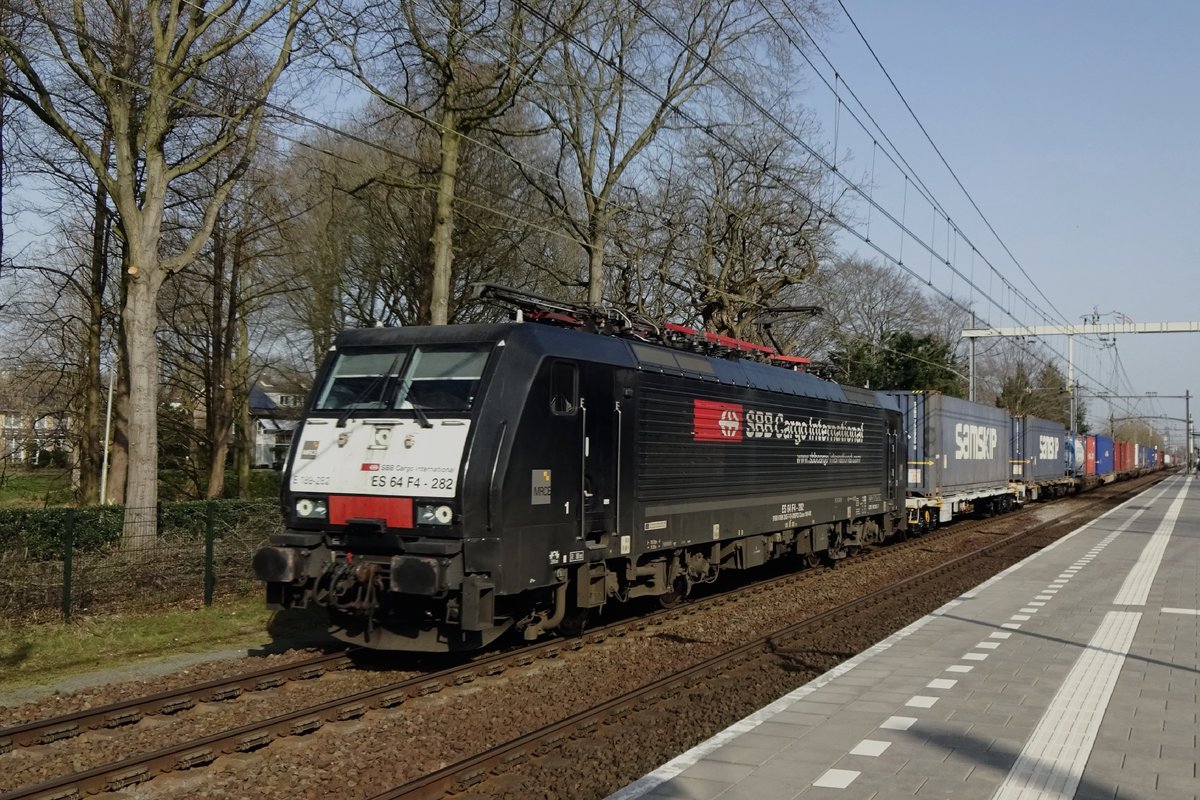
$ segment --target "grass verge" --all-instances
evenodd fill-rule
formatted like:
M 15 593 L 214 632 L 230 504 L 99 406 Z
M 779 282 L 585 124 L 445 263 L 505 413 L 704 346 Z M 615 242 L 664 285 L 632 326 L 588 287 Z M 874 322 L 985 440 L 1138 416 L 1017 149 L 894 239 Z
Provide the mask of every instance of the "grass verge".
M 270 612 L 260 596 L 220 600 L 211 607 L 169 609 L 156 613 L 87 617 L 67 622 L 0 626 L 0 691 L 42 686 L 50 694 L 64 678 L 95 671 L 135 667 L 182 655 L 319 639 L 326 628 L 322 614 L 317 611 Z

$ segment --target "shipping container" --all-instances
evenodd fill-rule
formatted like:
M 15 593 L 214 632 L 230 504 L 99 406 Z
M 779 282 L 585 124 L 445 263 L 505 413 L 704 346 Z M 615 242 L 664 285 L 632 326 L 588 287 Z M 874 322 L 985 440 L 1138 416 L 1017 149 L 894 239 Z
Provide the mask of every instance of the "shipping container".
M 1097 449 L 1096 444 L 1096 436 L 1092 434 L 1088 434 L 1085 439 L 1084 474 L 1089 475 L 1096 475 L 1096 453 Z
M 1134 455 L 1134 447 L 1133 443 L 1122 441 L 1114 441 L 1113 445 L 1114 471 L 1119 473 L 1133 470 L 1136 463 Z
M 1086 451 L 1086 436 L 1079 434 L 1072 436 L 1068 434 L 1065 439 L 1066 455 L 1066 468 L 1068 474 L 1077 477 L 1085 475 Z
M 1097 435 L 1095 438 L 1095 474 L 1100 475 L 1111 475 L 1114 471 L 1114 447 L 1112 438 L 1104 435 Z
M 900 401 L 907 439 L 908 488 L 911 493 L 927 497 L 995 487 L 1007 487 L 1009 476 L 1008 450 L 1010 419 L 1003 409 L 936 394 L 902 392 L 892 394 Z
M 1025 481 L 1027 462 L 1024 434 L 1026 417 L 1011 417 L 1010 422 L 1010 478 L 1014 481 Z
M 1012 436 L 1011 458 L 1012 480 L 1031 483 L 1050 481 L 1063 477 L 1065 472 L 1065 447 L 1066 433 L 1063 424 L 1035 417 L 1015 417 L 1011 419 Z

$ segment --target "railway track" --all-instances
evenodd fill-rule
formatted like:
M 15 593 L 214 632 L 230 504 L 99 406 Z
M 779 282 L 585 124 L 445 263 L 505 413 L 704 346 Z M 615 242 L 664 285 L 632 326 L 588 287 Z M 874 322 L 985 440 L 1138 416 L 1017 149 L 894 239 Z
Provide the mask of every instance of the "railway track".
M 244 692 L 269 690 L 294 680 L 308 680 L 319 677 L 329 671 L 344 668 L 353 663 L 345 651 L 318 655 L 283 666 L 266 668 L 226 678 L 209 681 L 46 719 L 0 729 L 0 756 L 9 752 L 14 748 L 48 744 L 78 736 L 89 730 L 113 729 L 134 724 L 149 716 L 171 715 L 193 708 L 198 704 L 224 701 L 240 697 Z
M 858 619 L 874 616 L 880 606 L 894 603 L 898 597 L 917 592 L 924 593 L 928 584 L 950 579 L 974 563 L 1001 551 L 1043 537 L 1049 529 L 1072 529 L 1091 516 L 1096 505 L 1112 503 L 1112 498 L 1104 498 L 1073 514 L 1000 539 L 950 561 L 752 641 L 513 740 L 414 781 L 404 783 L 374 796 L 371 800 L 423 800 L 468 792 L 476 796 L 503 798 L 521 786 L 520 773 L 539 760 L 553 755 L 557 763 L 586 763 L 587 754 L 571 752 L 582 745 L 594 752 L 597 737 L 604 738 L 603 728 L 615 728 L 617 737 L 629 714 L 653 715 L 655 711 L 667 713 L 677 709 L 680 694 L 729 680 L 730 674 L 753 672 L 760 662 L 778 662 L 793 644 L 831 626 L 854 627 Z M 1137 487 L 1126 487 L 1118 493 L 1120 497 L 1132 497 L 1147 485 L 1138 481 Z
M 358 719 L 376 709 L 392 709 L 412 699 L 457 686 L 602 642 L 608 637 L 625 635 L 768 590 L 780 583 L 817 579 L 821 573 L 807 570 L 707 597 L 682 607 L 608 625 L 576 639 L 556 640 L 484 656 L 470 663 L 390 683 L 383 686 L 151 752 L 0 794 L 0 800 L 78 797 L 95 792 L 115 791 L 147 781 L 163 772 L 188 770 L 210 764 L 223 754 L 255 751 L 280 738 L 307 735 L 332 722 Z M 310 679 L 347 665 L 352 661 L 346 653 L 332 653 L 294 664 L 212 682 L 0 731 L 0 748 L 52 743 L 87 730 L 119 728 L 151 715 L 174 714 L 192 707 L 197 703 L 235 696 L 245 691 L 264 691 L 294 680 Z M 644 691 L 662 692 L 701 675 L 736 655 L 725 654 L 663 679 L 624 698 L 617 698 L 539 732 L 518 739 L 493 754 L 476 757 L 385 796 L 420 796 L 479 780 L 480 769 L 490 776 L 498 764 L 513 764 L 593 725 L 589 722 L 646 703 Z M 911 547 L 930 548 L 941 538 L 994 524 L 997 520 L 980 520 L 946 529 L 865 555 L 869 560 Z M 1113 502 L 1096 494 L 1086 508 L 1072 513 L 1085 517 L 1100 503 Z M 798 636 L 812 620 L 798 624 L 797 633 L 776 632 L 774 639 Z M 731 653 L 752 653 L 763 646 L 761 639 Z M 965 559 L 1012 542 L 1003 538 Z M 836 614 L 828 611 L 815 620 L 836 619 Z M 1057 521 L 1038 526 L 1037 531 L 1061 522 Z M 1021 512 L 1001 518 L 1015 521 Z M 848 614 L 849 605 L 836 612 Z

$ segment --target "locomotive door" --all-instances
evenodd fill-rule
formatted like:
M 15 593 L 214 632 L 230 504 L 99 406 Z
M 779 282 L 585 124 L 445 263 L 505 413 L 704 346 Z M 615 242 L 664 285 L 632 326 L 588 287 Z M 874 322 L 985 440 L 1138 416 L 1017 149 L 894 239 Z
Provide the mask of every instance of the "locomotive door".
M 594 546 L 600 543 L 602 535 L 614 531 L 618 502 L 617 469 L 619 454 L 620 409 L 617 404 L 613 372 L 602 367 L 582 371 L 580 378 L 580 397 L 583 417 L 581 451 L 581 524 L 580 535 Z
M 886 422 L 887 436 L 887 450 L 886 467 L 887 499 L 894 502 L 897 498 L 897 486 L 903 478 L 898 456 L 898 430 L 895 422 L 890 420 Z

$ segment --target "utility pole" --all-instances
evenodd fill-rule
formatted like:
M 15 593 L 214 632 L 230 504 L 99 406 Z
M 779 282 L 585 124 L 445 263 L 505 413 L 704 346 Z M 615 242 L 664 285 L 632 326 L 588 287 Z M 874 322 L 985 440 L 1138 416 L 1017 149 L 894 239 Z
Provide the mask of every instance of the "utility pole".
M 1193 444 L 1193 433 L 1192 418 L 1190 412 L 1190 390 L 1185 390 L 1185 448 L 1187 463 L 1185 474 L 1192 475 L 1196 467 Z
M 975 338 L 994 337 L 1041 337 L 1055 335 L 1064 335 L 1068 337 L 1067 385 L 1071 395 L 1070 429 L 1073 435 L 1076 429 L 1075 413 L 1074 346 L 1073 338 L 1077 335 L 1115 336 L 1119 334 L 1200 332 L 1200 322 L 1134 323 L 1122 315 L 1124 321 L 1120 323 L 1098 323 L 1098 314 L 1093 316 L 1093 324 L 1032 326 L 1000 328 L 963 329 L 961 337 L 971 339 L 969 374 L 970 399 L 974 401 L 974 342 Z M 1187 450 L 1191 455 L 1191 443 L 1189 439 Z

